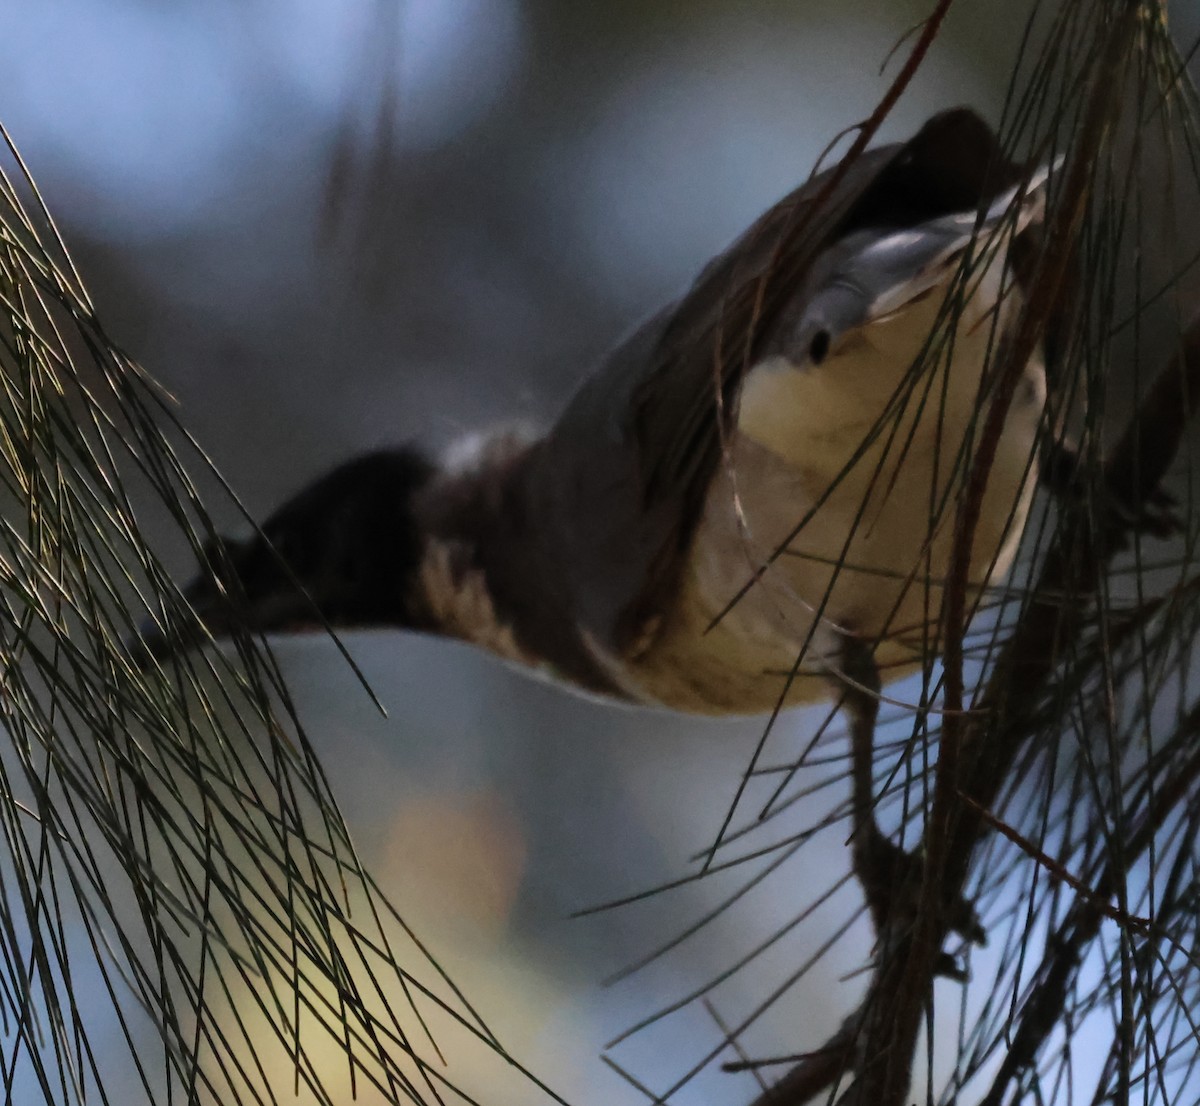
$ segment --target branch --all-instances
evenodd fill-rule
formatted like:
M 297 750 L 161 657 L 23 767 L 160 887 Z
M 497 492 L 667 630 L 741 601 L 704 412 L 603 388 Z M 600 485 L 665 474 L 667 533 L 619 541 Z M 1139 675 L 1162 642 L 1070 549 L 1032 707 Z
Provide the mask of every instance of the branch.
M 1020 750 L 1036 730 L 1041 704 L 1058 690 L 1059 666 L 1086 628 L 1098 581 L 1110 557 L 1128 540 L 1133 520 L 1115 512 L 1093 524 L 1082 504 L 1065 513 L 1018 626 L 1003 647 L 962 738 L 965 750 L 958 785 L 965 801 L 956 801 L 952 817 L 944 826 L 946 859 L 937 893 L 944 903 L 962 894 L 972 855 L 990 827 L 978 808 L 989 811 Z M 1104 470 L 1105 483 L 1130 504 L 1151 498 L 1173 462 L 1200 395 L 1200 313 L 1185 328 L 1174 356 L 1147 390 Z M 821 1049 L 807 1056 L 768 1091 L 754 1100 L 753 1106 L 801 1106 L 832 1085 L 856 1056 L 882 1057 L 863 1036 L 873 1028 L 894 1026 L 894 1036 L 880 1047 L 901 1048 L 908 1031 L 895 1012 L 901 988 L 923 1001 L 933 984 L 935 957 L 923 957 L 923 973 L 914 980 L 905 977 L 914 952 L 915 932 L 898 936 L 881 950 L 879 966 L 860 1007 Z M 1068 951 L 1047 954 L 1039 987 L 1022 1020 L 1022 1058 L 1035 1054 L 1043 1025 L 1053 1025 L 1065 994 L 1057 981 L 1072 970 Z M 1126 859 L 1130 863 L 1186 787 L 1200 777 L 1199 753 L 1160 794 Z M 1104 914 L 1094 903 L 1080 898 L 1072 914 L 1074 944 L 1086 943 L 1089 925 L 1098 925 Z M 944 911 L 925 911 L 932 931 L 923 939 L 938 950 L 945 939 Z M 1096 884 L 1095 897 L 1108 900 L 1118 873 L 1110 867 Z M 862 1077 L 856 1089 L 861 1101 L 884 1101 L 862 1097 Z
M 945 716 L 935 776 L 933 801 L 923 836 L 924 865 L 916 918 L 909 932 L 880 934 L 880 963 L 864 1004 L 863 1064 L 848 1099 L 873 1106 L 901 1106 L 911 1083 L 912 1060 L 925 1006 L 947 935 L 949 911 L 964 889 L 972 855 L 985 823 L 960 799 L 960 789 L 986 809 L 1029 732 L 1007 726 L 1007 739 L 979 732 L 981 724 L 1003 716 L 1011 701 L 1010 689 L 1020 686 L 1022 700 L 1030 702 L 1034 684 L 1004 680 L 995 709 L 964 715 L 963 638 L 968 618 L 969 577 L 974 533 L 991 467 L 1018 380 L 1038 347 L 1048 322 L 1061 303 L 1076 241 L 1090 199 L 1092 177 L 1117 110 L 1121 68 L 1136 37 L 1141 10 L 1140 0 L 1127 0 L 1109 25 L 1096 66 L 1092 69 L 1085 115 L 1067 167 L 1060 200 L 1047 217 L 1048 247 L 1026 291 L 1026 306 L 999 360 L 984 425 L 959 508 L 946 592 L 943 656 Z M 1010 666 L 999 664 L 981 702 L 986 707 L 994 699 L 995 676 L 1004 677 Z M 1091 596 L 1086 587 L 1076 607 L 1075 637 Z M 1044 667 L 1038 685 L 1047 684 L 1056 667 L 1052 662 Z M 1051 641 L 1062 640 L 1063 629 L 1057 613 Z M 1081 578 L 1094 580 L 1095 570 Z

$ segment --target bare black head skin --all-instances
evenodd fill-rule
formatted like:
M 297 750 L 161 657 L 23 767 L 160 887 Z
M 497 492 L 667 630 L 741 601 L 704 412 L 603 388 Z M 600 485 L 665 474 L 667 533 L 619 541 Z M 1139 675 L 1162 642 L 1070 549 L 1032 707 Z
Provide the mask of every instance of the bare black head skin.
M 334 626 L 390 625 L 433 629 L 417 584 L 424 542 L 413 507 L 414 499 L 435 475 L 435 465 L 414 447 L 371 452 L 344 463 L 291 498 L 266 521 L 260 533 L 245 539 L 214 538 L 203 549 L 209 572 L 194 579 L 183 594 L 208 632 L 219 637 L 238 624 L 260 631 L 285 631 L 315 628 L 326 622 Z M 146 661 L 201 640 L 197 627 L 179 627 L 168 634 L 149 623 L 140 638 Z

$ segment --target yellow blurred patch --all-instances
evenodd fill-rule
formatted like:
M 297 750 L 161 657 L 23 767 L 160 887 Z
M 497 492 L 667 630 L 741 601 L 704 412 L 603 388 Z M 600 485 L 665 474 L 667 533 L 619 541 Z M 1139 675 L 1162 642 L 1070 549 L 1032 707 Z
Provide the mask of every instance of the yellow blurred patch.
M 466 929 L 478 937 L 495 938 L 506 928 L 526 866 L 527 852 L 524 831 L 517 814 L 498 792 L 485 790 L 432 793 L 406 799 L 394 815 L 374 871 L 385 885 L 393 889 L 393 899 L 417 920 Z

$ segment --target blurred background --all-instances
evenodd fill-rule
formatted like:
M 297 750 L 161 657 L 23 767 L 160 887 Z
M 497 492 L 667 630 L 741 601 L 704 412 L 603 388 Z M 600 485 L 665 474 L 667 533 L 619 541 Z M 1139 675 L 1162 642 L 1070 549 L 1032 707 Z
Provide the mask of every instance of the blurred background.
M 502 421 L 550 419 L 605 348 L 669 297 L 764 208 L 804 179 L 833 136 L 869 114 L 899 65 L 888 53 L 929 10 L 925 0 L 716 0 L 565 3 L 560 0 L 173 0 L 15 0 L 0 23 L 0 115 L 45 194 L 113 338 L 175 397 L 182 419 L 257 519 L 337 461 L 370 447 L 413 439 L 437 448 L 465 430 Z M 748 878 L 747 868 L 629 907 L 572 921 L 570 913 L 680 877 L 715 834 L 762 731 L 762 722 L 704 722 L 588 701 L 460 646 L 396 633 L 350 634 L 346 642 L 390 716 L 379 718 L 332 643 L 319 637 L 281 641 L 278 654 L 366 857 L 388 892 L 508 1045 L 573 1103 L 635 1103 L 646 1097 L 598 1059 L 601 1046 L 644 1016 L 693 992 L 781 928 L 848 868 L 839 833 L 825 834 L 755 889 L 754 898 L 645 971 L 609 989 L 600 981 L 669 940 Z M 858 895 L 847 887 L 709 997 L 620 1045 L 612 1055 L 655 1094 L 664 1094 L 722 1044 L 721 1021 L 739 1026 L 779 987 L 783 997 L 745 1043 L 755 1056 L 815 1047 L 854 1005 L 870 936 L 859 922 L 796 988 L 782 986 L 854 911 Z M 935 110 L 964 102 L 997 119 L 1023 23 L 1009 4 L 956 4 L 926 64 L 883 128 L 881 141 L 905 137 Z M 754 1080 L 708 1066 L 669 1101 L 733 1105 L 754 1097 Z M 781 721 L 766 752 L 776 763 L 799 750 L 825 718 L 820 708 Z M 181 579 L 194 567 L 183 543 L 164 526 L 162 552 Z M 837 780 L 809 802 L 805 825 L 845 797 Z M 1180 6 L 1178 42 L 1196 38 L 1196 6 Z M 519 1088 L 489 1101 L 528 1102 Z

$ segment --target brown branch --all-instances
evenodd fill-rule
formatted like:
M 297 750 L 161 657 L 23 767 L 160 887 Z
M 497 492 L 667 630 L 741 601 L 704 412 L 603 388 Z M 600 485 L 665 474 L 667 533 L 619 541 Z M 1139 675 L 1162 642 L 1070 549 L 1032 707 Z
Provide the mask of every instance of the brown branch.
M 852 1067 L 861 1033 L 861 1012 L 856 1012 L 844 1021 L 842 1026 L 822 1047 L 807 1054 L 778 1081 L 754 1100 L 752 1106 L 791 1106 L 811 1101 L 828 1088 L 834 1086 Z
M 1064 883 L 1100 915 L 1143 935 L 1148 934 L 1151 924 L 1150 919 L 1130 914 L 1113 905 L 1097 891 L 1072 874 L 1066 866 L 1052 857 L 1017 830 L 966 795 L 960 792 L 960 798 L 977 813 L 987 825 L 1013 843 L 1045 870 L 1053 881 Z
M 1141 7 L 1139 0 L 1130 0 L 1111 22 L 1097 66 L 1092 70 L 1087 111 L 1067 167 L 1060 201 L 1047 216 L 1047 248 L 1025 292 L 1026 306 L 998 366 L 989 407 L 957 516 L 945 604 L 943 638 L 944 720 L 930 813 L 923 836 L 924 861 L 918 907 L 913 925 L 906 934 L 881 934 L 879 968 L 868 993 L 862 1045 L 865 1059 L 851 1096 L 854 1101 L 873 1106 L 901 1106 L 908 1091 L 919 1026 L 946 937 L 949 908 L 962 891 L 983 821 L 958 798 L 960 788 L 989 809 L 991 800 L 974 795 L 975 790 L 991 791 L 1003 777 L 1027 734 L 1017 730 L 1001 747 L 1007 755 L 981 777 L 978 769 L 996 755 L 981 755 L 981 746 L 997 743 L 995 735 L 981 733 L 979 722 L 964 716 L 963 641 L 968 617 L 969 577 L 974 534 L 990 470 L 1017 383 L 1063 296 L 1077 236 L 1089 203 L 1092 176 L 1117 109 L 1121 67 L 1136 36 Z M 1014 683 L 1005 682 L 998 707 L 1003 711 Z M 1042 676 L 1047 681 L 1054 669 L 1049 667 Z M 1022 696 L 1029 696 L 1029 686 L 1022 684 Z

